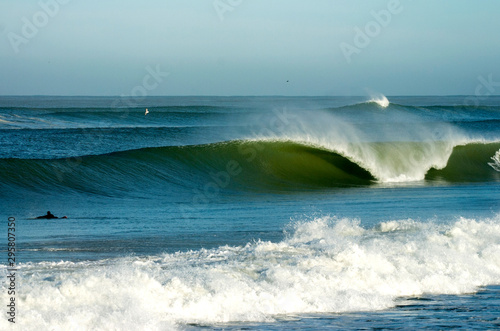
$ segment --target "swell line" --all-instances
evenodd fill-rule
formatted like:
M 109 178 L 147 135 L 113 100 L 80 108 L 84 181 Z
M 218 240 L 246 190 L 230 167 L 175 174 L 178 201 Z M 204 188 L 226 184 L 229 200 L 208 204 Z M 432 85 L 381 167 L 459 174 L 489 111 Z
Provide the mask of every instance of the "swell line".
M 294 191 L 340 187 L 365 186 L 377 183 L 384 183 L 377 174 L 389 170 L 382 167 L 391 166 L 393 171 L 407 169 L 411 166 L 419 169 L 410 169 L 412 173 L 423 173 L 424 177 L 419 181 L 472 182 L 500 181 L 500 173 L 496 167 L 500 150 L 500 142 L 484 143 L 472 143 L 453 147 L 451 154 L 442 167 L 423 168 L 422 160 L 430 147 L 424 143 L 413 142 L 395 146 L 391 143 L 368 144 L 362 147 L 371 149 L 381 160 L 366 160 L 361 163 L 342 152 L 291 141 L 236 140 L 227 142 L 203 145 L 145 148 L 107 154 L 54 160 L 28 159 L 0 159 L 0 185 L 22 190 L 39 191 L 83 192 L 113 196 L 119 196 L 131 191 L 146 194 L 153 192 L 162 192 L 166 185 L 174 185 L 188 189 L 200 187 L 211 181 L 226 189 L 249 191 Z M 402 159 L 399 151 L 413 148 L 413 160 Z M 414 182 L 409 173 L 396 173 L 393 178 L 410 178 L 399 182 Z M 442 151 L 438 148 L 434 148 L 435 154 Z M 352 144 L 352 149 L 361 148 Z M 376 169 L 377 164 L 383 169 Z

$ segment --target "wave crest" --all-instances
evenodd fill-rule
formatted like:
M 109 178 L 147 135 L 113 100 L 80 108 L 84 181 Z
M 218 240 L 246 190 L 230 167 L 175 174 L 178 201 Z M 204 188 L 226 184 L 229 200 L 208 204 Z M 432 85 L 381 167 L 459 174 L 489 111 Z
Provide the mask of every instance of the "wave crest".
M 109 196 L 121 196 L 125 194 L 144 194 L 149 196 L 153 192 L 163 192 L 165 185 L 177 185 L 186 189 L 197 188 L 211 181 L 220 188 L 255 191 L 296 191 L 332 187 L 344 187 L 395 182 L 412 182 L 417 180 L 457 182 L 500 181 L 500 174 L 495 167 L 499 164 L 490 162 L 492 154 L 496 163 L 499 153 L 500 143 L 473 143 L 451 147 L 444 143 L 431 145 L 423 142 L 371 143 L 344 145 L 335 150 L 293 141 L 238 141 L 192 146 L 149 148 L 71 159 L 45 160 L 17 159 L 0 159 L 0 187 L 6 186 L 23 194 L 25 190 L 41 192 L 52 191 L 71 192 L 84 192 Z
M 384 108 L 388 107 L 390 103 L 388 99 L 385 95 L 379 94 L 381 95 L 376 96 L 372 96 L 370 100 L 367 102 L 373 102 L 377 104 L 381 107 Z

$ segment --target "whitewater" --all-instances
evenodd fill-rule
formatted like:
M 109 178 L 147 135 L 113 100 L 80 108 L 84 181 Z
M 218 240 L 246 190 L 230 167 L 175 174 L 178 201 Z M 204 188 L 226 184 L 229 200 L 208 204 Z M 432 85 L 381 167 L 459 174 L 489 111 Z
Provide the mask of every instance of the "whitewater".
M 215 249 L 204 249 L 157 256 L 123 258 L 90 262 L 50 262 L 20 265 L 24 294 L 20 303 L 24 309 L 22 327 L 29 331 L 56 325 L 59 329 L 74 329 L 78 319 L 80 328 L 106 330 L 111 328 L 128 329 L 142 326 L 148 329 L 160 329 L 186 323 L 206 324 L 210 323 L 274 321 L 280 315 L 303 313 L 333 313 L 381 310 L 395 306 L 397 298 L 437 294 L 458 294 L 474 292 L 481 286 L 500 282 L 500 231 L 499 218 L 483 220 L 461 219 L 449 225 L 416 222 L 412 219 L 383 222 L 372 228 L 362 228 L 359 220 L 339 219 L 323 217 L 306 222 L 297 222 L 290 225 L 290 233 L 280 242 L 259 241 L 241 246 L 225 246 Z
M 115 97 L 0 97 L 0 216 L 6 223 L 10 216 L 16 218 L 16 326 L 24 330 L 58 330 L 267 329 L 466 328 L 494 329 L 500 327 L 500 114 L 500 97 L 483 98 L 476 107 L 465 104 L 466 97 L 391 97 L 376 95 L 367 97 L 152 97 L 126 102 L 131 108 L 116 108 Z M 0 291 L 0 304 L 9 303 L 8 285 L 4 282 Z M 35 218 L 49 211 L 64 219 L 42 220 Z M 0 329 L 10 328 L 6 317 L 0 319 Z M 4 263 L 0 273 L 3 279 L 10 273 Z

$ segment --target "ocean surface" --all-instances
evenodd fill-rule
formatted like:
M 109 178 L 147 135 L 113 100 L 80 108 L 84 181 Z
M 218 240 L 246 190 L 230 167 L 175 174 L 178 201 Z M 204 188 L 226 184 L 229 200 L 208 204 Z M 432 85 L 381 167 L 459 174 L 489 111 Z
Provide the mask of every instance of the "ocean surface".
M 15 217 L 15 323 L 18 330 L 148 330 L 247 329 L 251 330 L 332 329 L 500 329 L 500 97 L 457 96 L 453 97 L 379 97 L 153 97 L 130 99 L 115 97 L 0 97 L 0 215 L 3 233 L 0 302 L 3 307 L 0 330 L 12 329 L 7 305 L 13 296 L 8 292 L 8 218 Z M 49 211 L 63 219 L 35 219 Z

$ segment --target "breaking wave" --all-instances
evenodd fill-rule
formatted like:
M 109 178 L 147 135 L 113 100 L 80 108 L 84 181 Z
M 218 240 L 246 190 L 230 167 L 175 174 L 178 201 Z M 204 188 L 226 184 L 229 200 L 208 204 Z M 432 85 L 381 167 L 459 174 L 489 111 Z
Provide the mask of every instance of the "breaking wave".
M 22 310 L 19 326 L 25 330 L 82 328 L 96 330 L 119 329 L 169 329 L 191 325 L 208 325 L 216 323 L 254 321 L 273 321 L 279 316 L 298 314 L 373 311 L 394 307 L 397 298 L 439 294 L 461 294 L 475 292 L 482 286 L 500 284 L 500 219 L 461 219 L 444 224 L 424 223 L 412 220 L 388 220 L 370 228 L 363 227 L 358 220 L 325 216 L 292 224 L 284 239 L 278 242 L 259 241 L 240 246 L 227 246 L 155 256 L 129 257 L 106 260 L 78 262 L 46 262 L 18 264 L 18 275 L 22 288 L 18 303 Z M 7 290 L 3 287 L 0 297 L 3 302 L 8 302 Z M 0 327 L 6 327 L 7 322 L 5 318 L 0 320 Z M 7 275 L 6 266 L 1 266 L 0 274 Z
M 293 190 L 364 185 L 380 183 L 426 181 L 465 182 L 484 182 L 500 180 L 498 165 L 500 142 L 475 142 L 455 146 L 442 142 L 400 142 L 345 144 L 334 150 L 319 146 L 290 141 L 238 140 L 228 142 L 204 145 L 149 148 L 92 156 L 53 160 L 33 159 L 0 159 L 0 186 L 38 191 L 78 191 L 112 196 L 126 193 L 151 189 L 161 190 L 164 185 L 172 184 L 191 188 L 206 184 L 209 179 L 225 188 L 244 190 Z

